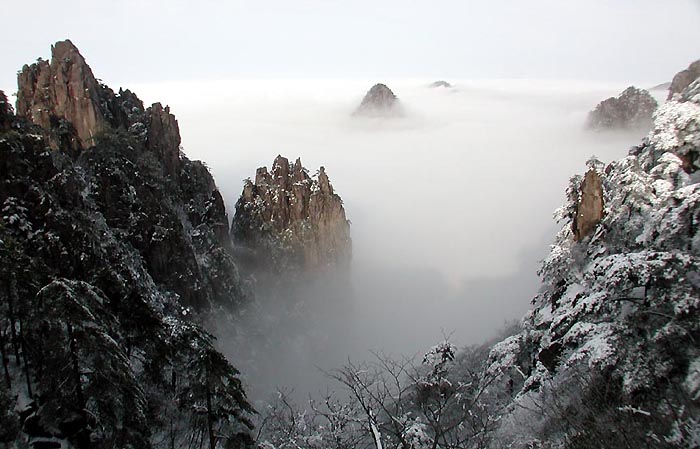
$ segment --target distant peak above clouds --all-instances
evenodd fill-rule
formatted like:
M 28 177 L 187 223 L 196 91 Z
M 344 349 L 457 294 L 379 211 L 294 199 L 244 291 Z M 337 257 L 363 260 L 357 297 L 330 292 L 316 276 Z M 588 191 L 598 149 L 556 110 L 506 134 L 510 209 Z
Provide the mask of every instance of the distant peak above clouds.
M 354 115 L 367 116 L 398 116 L 403 115 L 400 106 L 398 98 L 389 87 L 381 83 L 377 83 L 367 92 L 361 103 L 354 113 Z

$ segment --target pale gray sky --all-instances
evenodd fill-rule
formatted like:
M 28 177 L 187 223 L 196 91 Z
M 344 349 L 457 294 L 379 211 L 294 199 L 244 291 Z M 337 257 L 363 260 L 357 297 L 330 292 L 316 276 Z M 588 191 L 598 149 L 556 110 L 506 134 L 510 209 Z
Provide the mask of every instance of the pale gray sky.
M 700 3 L 696 0 L 532 0 L 471 1 L 467 0 L 414 1 L 408 0 L 265 0 L 251 1 L 195 0 L 69 0 L 57 1 L 38 0 L 30 3 L 6 2 L 2 7 L 4 20 L 0 46 L 0 90 L 16 91 L 15 73 L 25 63 L 49 55 L 49 44 L 68 37 L 80 48 L 97 76 L 114 87 L 122 84 L 168 80 L 211 79 L 251 77 L 353 77 L 542 78 L 662 82 L 700 56 Z

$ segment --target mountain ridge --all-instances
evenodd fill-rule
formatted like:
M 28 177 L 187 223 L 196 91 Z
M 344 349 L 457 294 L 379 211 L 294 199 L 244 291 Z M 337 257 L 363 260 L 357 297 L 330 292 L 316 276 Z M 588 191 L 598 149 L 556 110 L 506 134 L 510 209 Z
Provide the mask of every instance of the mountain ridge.
M 18 116 L 0 97 L 0 168 L 0 257 L 2 261 L 0 331 L 0 346 L 4 377 L 0 389 L 2 441 L 26 440 L 31 447 L 160 447 L 167 441 L 181 445 L 198 434 L 213 447 L 225 443 L 233 447 L 250 447 L 253 409 L 248 402 L 236 370 L 215 347 L 214 338 L 203 328 L 210 314 L 228 315 L 250 300 L 250 291 L 238 273 L 233 257 L 225 206 L 211 174 L 201 162 L 191 161 L 181 153 L 179 130 L 175 117 L 158 103 L 146 109 L 136 95 L 127 90 L 116 93 L 97 81 L 75 46 L 68 40 L 53 45 L 51 63 L 41 60 L 19 72 Z

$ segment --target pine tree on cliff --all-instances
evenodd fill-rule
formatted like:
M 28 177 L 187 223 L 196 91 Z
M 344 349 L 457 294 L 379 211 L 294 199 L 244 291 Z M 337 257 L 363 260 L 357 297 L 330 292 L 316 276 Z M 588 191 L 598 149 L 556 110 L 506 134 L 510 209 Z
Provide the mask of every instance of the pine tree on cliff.
M 213 346 L 213 338 L 196 325 L 183 323 L 172 323 L 170 340 L 173 348 L 173 374 L 172 385 L 175 391 L 178 407 L 187 411 L 193 424 L 189 439 L 195 438 L 197 434 L 204 435 L 210 448 L 215 449 L 220 442 L 225 442 L 230 446 L 245 446 L 252 443 L 247 433 L 253 426 L 250 417 L 254 410 L 247 400 L 240 381 L 237 376 L 239 372 Z

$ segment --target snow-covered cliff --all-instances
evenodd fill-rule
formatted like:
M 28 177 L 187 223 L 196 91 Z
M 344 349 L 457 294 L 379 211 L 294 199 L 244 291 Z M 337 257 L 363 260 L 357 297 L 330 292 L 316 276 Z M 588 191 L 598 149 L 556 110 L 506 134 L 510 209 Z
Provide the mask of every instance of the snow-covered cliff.
M 579 175 L 572 178 L 568 192 L 569 202 L 555 214 L 563 226 L 541 268 L 542 287 L 523 323 L 523 331 L 493 346 L 489 359 L 488 372 L 500 379 L 491 388 L 492 393 L 506 385 L 513 386 L 506 413 L 501 418 L 495 444 L 510 447 L 694 447 L 700 444 L 700 287 L 700 177 L 697 161 L 700 150 L 700 81 L 696 81 L 655 113 L 653 129 L 641 145 L 631 149 L 627 157 L 606 165 L 592 157 L 584 181 Z M 587 200 L 586 180 L 599 177 L 602 194 L 602 213 L 587 213 L 588 232 L 580 234 L 581 207 Z

